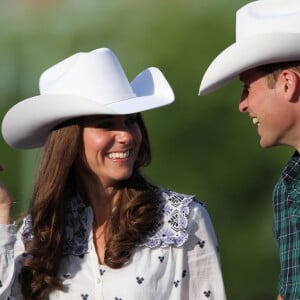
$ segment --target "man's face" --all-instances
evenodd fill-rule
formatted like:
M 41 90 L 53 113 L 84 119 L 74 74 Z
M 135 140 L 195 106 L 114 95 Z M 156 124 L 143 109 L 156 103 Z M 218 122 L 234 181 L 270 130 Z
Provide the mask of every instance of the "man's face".
M 296 120 L 295 119 L 295 115 L 291 101 L 287 101 L 284 92 L 283 82 L 284 78 L 280 74 L 276 83 L 272 88 L 268 86 L 267 76 L 254 69 L 243 72 L 240 76 L 240 79 L 244 84 L 243 90 L 239 105 L 240 112 L 247 112 L 255 125 L 260 136 L 260 143 L 261 147 L 266 148 L 278 145 L 289 145 L 294 146 L 293 131 Z

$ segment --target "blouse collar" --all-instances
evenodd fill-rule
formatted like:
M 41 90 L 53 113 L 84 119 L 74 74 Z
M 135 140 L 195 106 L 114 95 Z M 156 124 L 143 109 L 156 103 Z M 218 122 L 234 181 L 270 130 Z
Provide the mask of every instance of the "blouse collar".
M 165 189 L 158 189 L 159 199 L 159 205 L 162 212 L 162 215 L 160 219 L 156 221 L 155 230 L 147 237 L 146 237 L 144 242 L 138 246 L 142 247 L 155 248 L 159 247 L 164 248 L 172 245 L 176 247 L 182 246 L 188 240 L 188 217 L 190 212 L 189 205 L 194 199 L 194 196 L 190 195 L 181 194 Z M 86 204 L 80 197 L 73 197 L 66 208 L 65 219 L 65 232 L 63 245 L 62 249 L 63 255 L 74 255 L 79 256 L 89 252 L 90 241 L 92 241 L 92 235 L 93 213 L 91 207 Z M 26 241 L 32 238 L 31 219 L 28 215 L 25 219 L 23 234 L 23 240 Z

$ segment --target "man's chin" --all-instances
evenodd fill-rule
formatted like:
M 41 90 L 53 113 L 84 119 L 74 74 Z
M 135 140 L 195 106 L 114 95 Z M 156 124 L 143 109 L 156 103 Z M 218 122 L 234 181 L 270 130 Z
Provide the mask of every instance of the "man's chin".
M 274 141 L 273 143 L 269 141 L 266 141 L 262 139 L 260 141 L 260 147 L 266 149 L 279 146 L 283 144 L 276 143 Z

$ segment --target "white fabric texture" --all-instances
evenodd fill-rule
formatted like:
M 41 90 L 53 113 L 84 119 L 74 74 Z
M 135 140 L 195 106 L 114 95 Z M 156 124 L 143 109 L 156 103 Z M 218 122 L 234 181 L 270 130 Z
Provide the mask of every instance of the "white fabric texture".
M 209 215 L 203 205 L 192 196 L 180 194 L 167 190 L 160 190 L 161 207 L 163 214 L 162 221 L 157 223 L 157 230 L 143 244 L 137 247 L 130 261 L 120 269 L 112 269 L 104 265 L 99 265 L 93 242 L 92 224 L 93 214 L 91 207 L 84 206 L 83 202 L 73 199 L 66 215 L 66 238 L 63 249 L 65 255 L 60 264 L 59 277 L 63 279 L 64 292 L 56 291 L 49 295 L 49 299 L 114 300 L 221 300 L 226 300 L 220 264 L 217 241 Z M 0 300 L 23 300 L 17 278 L 20 267 L 19 259 L 24 252 L 23 239 L 30 239 L 30 218 L 27 218 L 16 235 L 16 225 L 0 225 Z

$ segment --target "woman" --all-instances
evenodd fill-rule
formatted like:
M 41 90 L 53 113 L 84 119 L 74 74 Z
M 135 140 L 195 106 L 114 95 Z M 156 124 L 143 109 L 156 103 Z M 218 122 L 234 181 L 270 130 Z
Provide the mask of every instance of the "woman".
M 140 112 L 169 104 L 174 100 L 173 92 L 162 73 L 157 68 L 150 68 L 143 72 L 130 83 L 114 53 L 110 49 L 103 48 L 87 53 L 77 53 L 42 73 L 40 81 L 41 95 L 22 101 L 11 108 L 5 116 L 2 125 L 2 132 L 5 140 L 10 146 L 20 149 L 44 146 L 39 168 L 27 217 L 16 236 L 16 225 L 10 223 L 10 210 L 12 199 L 4 188 L 0 188 L 0 207 L 2 212 L 0 230 L 0 247 L 2 255 L 0 262 L 0 299 L 108 299 L 115 300 L 154 299 L 158 300 L 175 299 L 225 299 L 225 295 L 217 250 L 217 243 L 210 219 L 204 207 L 191 196 L 180 194 L 154 186 L 142 176 L 140 169 L 150 163 L 151 158 L 148 134 Z

